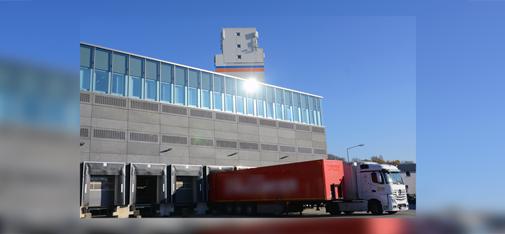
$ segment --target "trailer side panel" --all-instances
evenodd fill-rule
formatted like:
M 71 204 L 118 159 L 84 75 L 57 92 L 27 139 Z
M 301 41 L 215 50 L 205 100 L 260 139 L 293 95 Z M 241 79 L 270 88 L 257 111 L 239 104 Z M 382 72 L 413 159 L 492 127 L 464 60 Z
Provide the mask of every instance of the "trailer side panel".
M 340 184 L 343 177 L 343 168 L 342 161 L 334 160 L 317 160 L 279 165 L 224 172 L 214 173 L 210 175 L 210 181 L 209 200 L 212 202 L 262 202 L 285 201 L 306 201 L 331 200 L 331 192 L 330 188 L 332 184 Z

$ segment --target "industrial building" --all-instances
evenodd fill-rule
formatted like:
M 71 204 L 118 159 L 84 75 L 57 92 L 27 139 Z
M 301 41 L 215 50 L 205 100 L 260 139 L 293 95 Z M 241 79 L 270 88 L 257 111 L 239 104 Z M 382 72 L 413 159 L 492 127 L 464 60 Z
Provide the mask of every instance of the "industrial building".
M 201 69 L 92 44 L 80 42 L 80 135 L 81 167 L 81 213 L 90 213 L 90 207 L 105 207 L 109 210 L 115 207 L 136 204 L 136 210 L 145 206 L 165 214 L 172 212 L 175 204 L 185 204 L 192 209 L 198 207 L 199 202 L 205 200 L 205 177 L 210 171 L 228 168 L 253 167 L 326 158 L 326 141 L 321 108 L 322 97 L 315 95 L 267 84 L 256 80 Z
M 93 45 L 81 43 L 80 94 L 81 160 L 118 162 L 175 163 L 210 165 L 231 165 L 256 166 L 324 158 L 326 154 L 325 134 L 321 116 L 321 97 L 314 95 L 261 83 L 252 83 L 248 80 L 160 60 Z M 167 149 L 171 151 L 159 153 Z M 247 92 L 252 88 L 254 92 Z

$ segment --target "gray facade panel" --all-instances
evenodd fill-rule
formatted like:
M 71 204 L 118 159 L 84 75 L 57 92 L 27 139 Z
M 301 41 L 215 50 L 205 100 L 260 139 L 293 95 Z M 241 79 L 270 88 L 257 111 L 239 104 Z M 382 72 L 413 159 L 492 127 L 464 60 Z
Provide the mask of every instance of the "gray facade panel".
M 160 149 L 159 144 L 152 143 L 134 142 L 130 141 L 127 146 L 128 154 L 135 155 L 148 155 L 159 156 L 160 154 Z
M 213 120 L 203 119 L 189 117 L 189 127 L 192 128 L 203 129 L 214 130 L 214 124 Z
M 190 109 L 178 106 L 159 104 L 159 111 L 154 111 L 155 105 L 145 107 L 143 103 L 152 103 L 141 101 L 136 104 L 138 109 L 130 109 L 131 101 L 125 98 L 126 107 L 120 107 L 106 104 L 94 104 L 95 94 L 91 93 L 89 97 L 91 104 L 81 103 L 81 128 L 87 131 L 88 137 L 81 135 L 81 159 L 88 160 L 115 162 L 130 162 L 180 164 L 249 166 L 253 167 L 286 163 L 303 160 L 311 160 L 325 158 L 326 146 L 324 130 L 318 129 L 307 132 L 304 124 L 297 128 L 288 123 L 243 116 L 240 122 L 238 115 L 226 113 L 196 110 L 186 115 L 185 111 Z M 184 112 L 184 114 L 175 114 L 162 111 L 163 106 L 174 112 Z M 105 103 L 108 98 L 100 101 Z
M 128 121 L 131 122 L 143 123 L 152 124 L 159 124 L 160 119 L 159 118 L 159 113 L 150 112 L 135 110 L 129 110 L 128 115 Z
M 109 119 L 127 121 L 127 120 L 128 114 L 127 116 L 128 110 L 124 109 L 113 107 L 102 106 L 94 105 L 92 109 L 92 117 L 94 118 L 98 118 Z
M 161 125 L 174 126 L 181 127 L 185 127 L 185 128 L 189 127 L 189 124 L 188 117 L 179 115 L 161 114 L 160 117 L 160 121 Z
M 90 161 L 107 162 L 126 162 L 127 159 L 126 154 L 116 154 L 98 153 L 90 153 L 90 155 L 89 157 Z
M 123 155 L 127 153 L 127 143 L 125 142 L 112 141 L 93 139 L 90 143 L 90 152 L 93 153 L 104 153 L 119 154 L 123 154 Z
M 88 104 L 81 103 L 80 106 L 80 114 L 81 118 L 84 117 L 92 118 L 91 117 L 92 109 L 92 106 Z
M 128 122 L 126 121 L 109 119 L 97 118 L 93 118 L 92 120 L 91 118 L 91 122 L 90 126 L 94 126 L 96 128 L 108 128 L 126 130 L 127 128 L 127 126 Z M 82 117 L 81 120 L 83 119 Z

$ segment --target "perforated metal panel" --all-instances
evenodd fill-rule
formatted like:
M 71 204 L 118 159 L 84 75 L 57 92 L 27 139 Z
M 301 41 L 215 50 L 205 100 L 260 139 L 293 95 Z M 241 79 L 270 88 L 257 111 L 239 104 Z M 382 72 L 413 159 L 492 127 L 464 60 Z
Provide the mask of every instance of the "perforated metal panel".
M 90 101 L 90 94 L 82 93 L 80 93 L 80 102 L 82 102 L 89 103 Z
M 233 141 L 220 140 L 216 140 L 216 145 L 217 147 L 226 148 L 232 148 L 236 149 L 237 147 L 237 142 Z
M 212 119 L 213 118 L 212 113 L 211 111 L 199 110 L 195 109 L 191 109 L 190 111 L 190 115 L 193 116 L 197 117 L 208 118 Z
M 133 141 L 150 142 L 157 143 L 158 141 L 158 135 L 155 134 L 139 133 L 134 132 L 130 132 L 130 140 Z
M 209 146 L 213 146 L 213 140 L 211 139 L 195 138 L 191 138 L 191 143 L 192 145 Z
M 93 137 L 100 138 L 108 139 L 112 139 L 125 140 L 125 137 L 126 135 L 124 131 L 113 130 L 103 129 L 93 129 Z
M 296 130 L 309 131 L 311 131 L 310 126 L 305 125 L 301 125 L 297 124 L 294 126 L 296 126 Z
M 130 107 L 133 109 L 138 109 L 152 111 L 158 111 L 158 106 L 160 106 L 156 103 L 153 103 L 141 101 L 131 100 L 130 103 Z
M 312 149 L 310 148 L 298 147 L 298 152 L 301 153 L 306 153 L 310 154 L 312 153 Z
M 182 115 L 187 115 L 187 109 L 183 107 L 172 106 L 166 105 L 162 105 L 162 112 L 166 113 Z
M 283 128 L 292 129 L 294 128 L 294 124 L 290 123 L 282 122 L 278 122 L 278 124 L 279 128 Z
M 236 122 L 236 116 L 231 114 L 218 113 L 214 114 L 216 115 L 216 119 L 220 120 L 224 120 Z
M 270 120 L 260 119 L 260 125 L 265 126 L 277 127 L 276 122 L 277 121 Z
M 89 137 L 89 129 L 87 128 L 80 128 L 80 137 Z
M 278 151 L 278 147 L 277 145 L 265 144 L 261 144 L 261 149 L 267 151 Z
M 280 151 L 283 152 L 295 152 L 296 150 L 296 148 L 291 146 L 279 146 Z
M 256 118 L 243 116 L 239 116 L 239 123 L 246 123 L 256 125 L 258 124 Z
M 323 133 L 325 132 L 325 129 L 320 127 L 312 127 L 312 131 L 314 132 Z
M 94 101 L 96 105 L 97 104 L 108 105 L 122 107 L 126 107 L 126 99 L 111 97 L 109 96 L 95 95 Z
M 162 142 L 165 143 L 183 144 L 187 144 L 187 137 L 175 136 L 171 136 L 163 135 L 162 138 Z
M 259 147 L 257 143 L 241 142 L 240 143 L 240 149 L 253 150 L 258 150 Z

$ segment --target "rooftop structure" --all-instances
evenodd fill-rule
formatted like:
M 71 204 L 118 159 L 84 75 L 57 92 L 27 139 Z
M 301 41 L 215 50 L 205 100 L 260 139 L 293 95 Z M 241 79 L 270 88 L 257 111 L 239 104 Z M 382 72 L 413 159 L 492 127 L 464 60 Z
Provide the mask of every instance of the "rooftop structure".
M 221 49 L 222 53 L 215 56 L 215 65 L 216 71 L 227 74 L 248 79 L 255 79 L 259 81 L 264 81 L 264 59 L 265 57 L 263 49 L 259 47 L 258 43 L 259 35 L 255 28 L 223 28 L 221 35 Z

